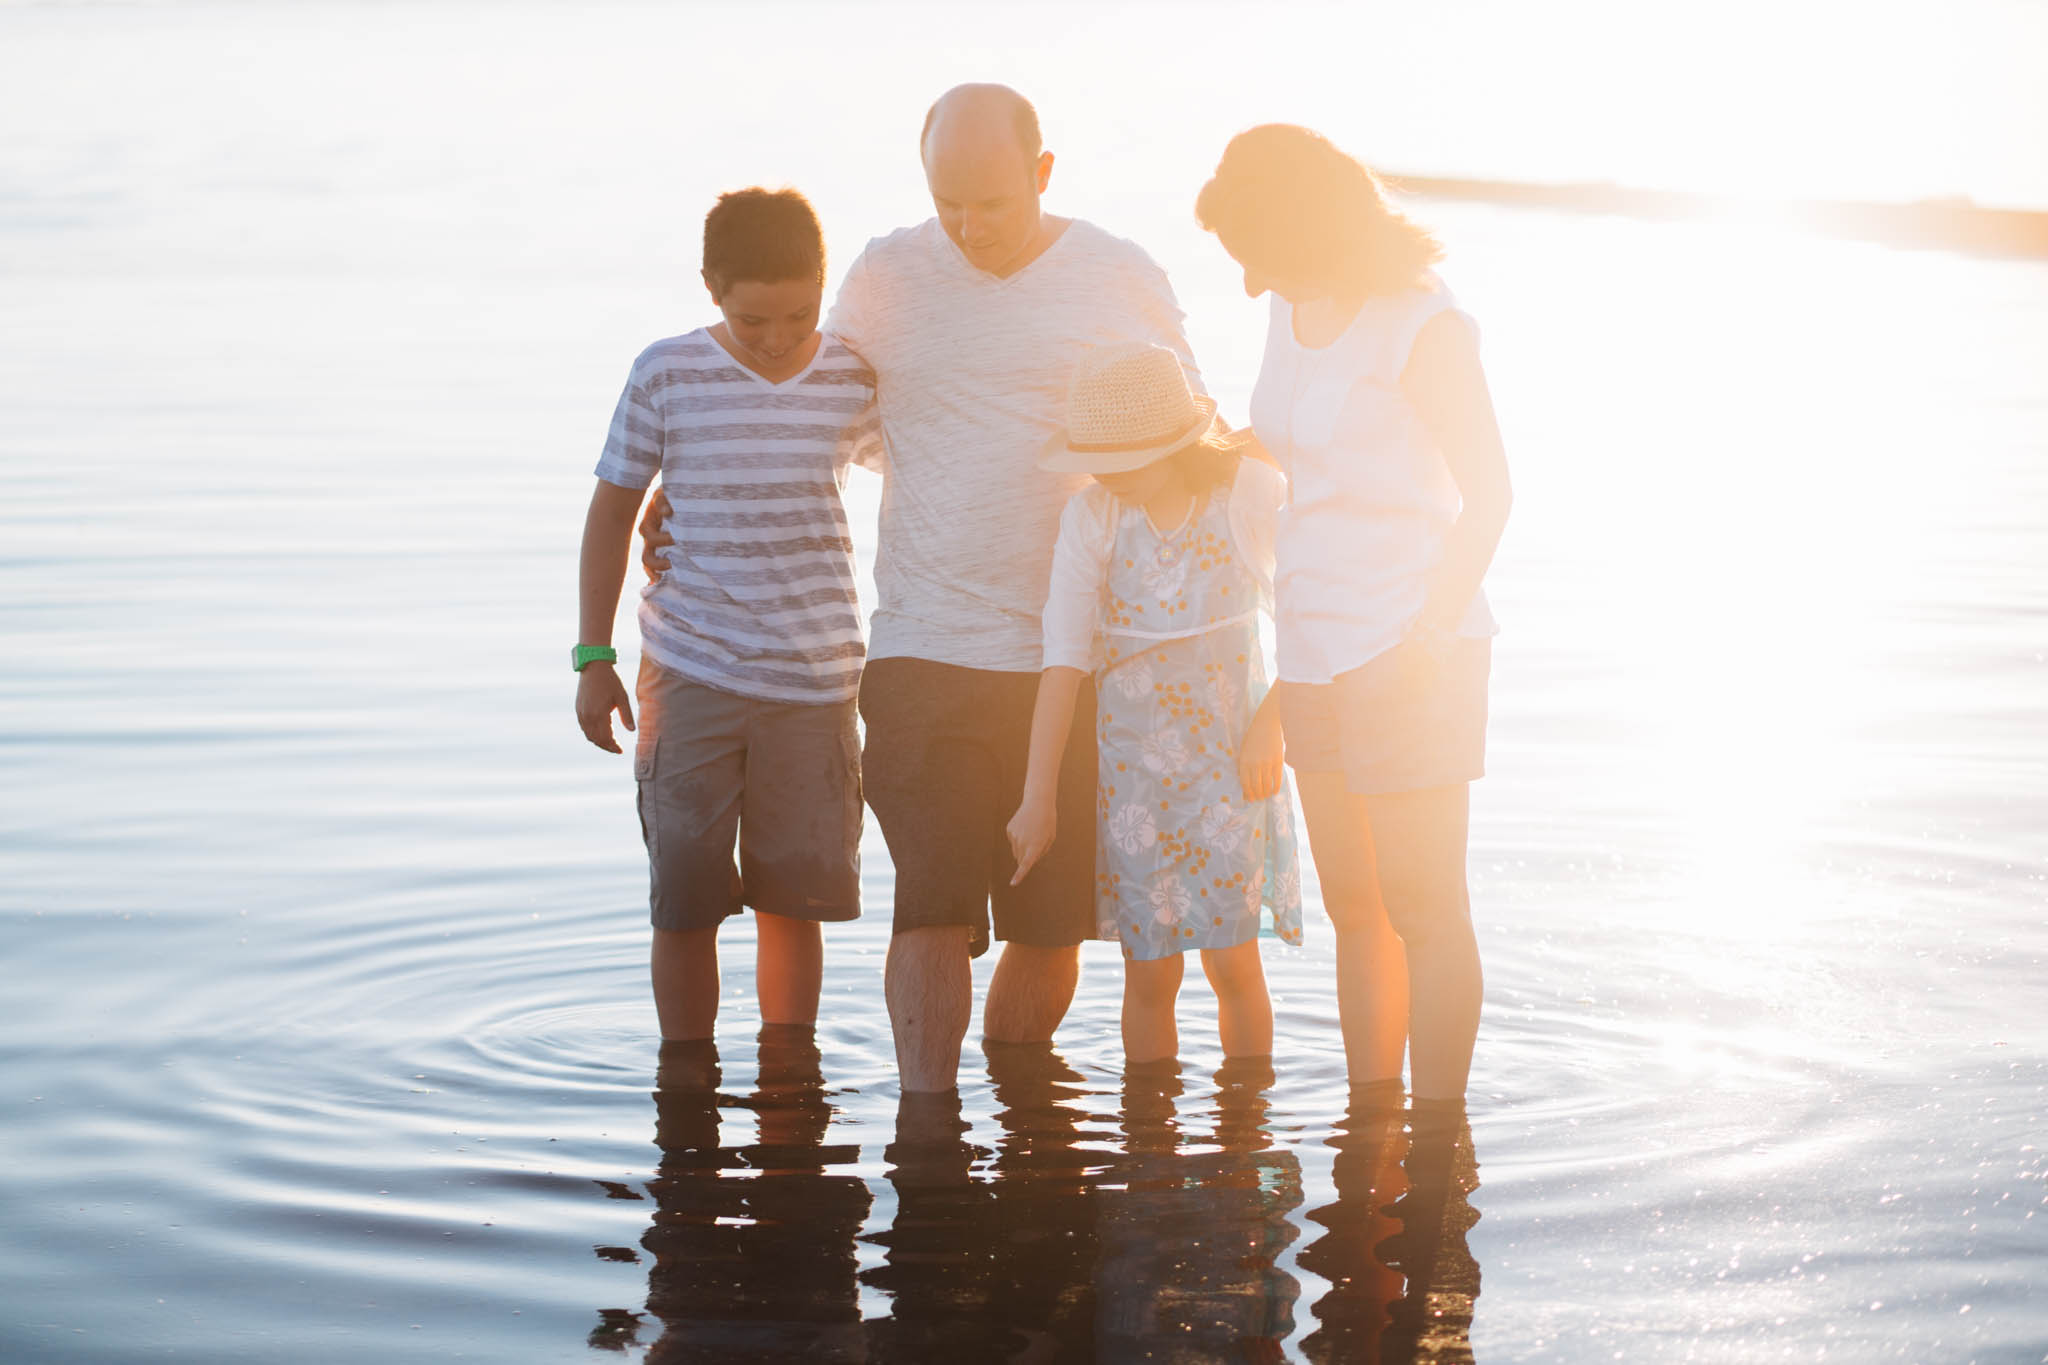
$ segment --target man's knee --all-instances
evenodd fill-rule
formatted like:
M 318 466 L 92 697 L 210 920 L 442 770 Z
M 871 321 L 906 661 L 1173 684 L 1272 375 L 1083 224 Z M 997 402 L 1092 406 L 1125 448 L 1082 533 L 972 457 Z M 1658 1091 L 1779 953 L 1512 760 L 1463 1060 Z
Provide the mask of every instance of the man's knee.
M 1076 970 L 1079 960 L 1079 945 L 1046 946 L 1010 942 L 1003 944 L 1002 959 L 1005 963 L 1014 959 L 1018 967 L 1052 971 Z
M 965 960 L 969 952 L 972 931 L 965 925 L 936 925 L 906 928 L 894 932 L 889 947 L 889 958 L 892 963 L 946 962 L 956 955 Z

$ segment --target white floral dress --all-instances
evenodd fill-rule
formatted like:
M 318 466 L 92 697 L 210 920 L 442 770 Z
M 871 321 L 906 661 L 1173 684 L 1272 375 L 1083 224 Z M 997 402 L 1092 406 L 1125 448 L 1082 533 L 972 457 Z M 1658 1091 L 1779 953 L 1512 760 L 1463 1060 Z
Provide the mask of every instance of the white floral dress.
M 1301 941 L 1301 901 L 1290 786 L 1262 801 L 1246 801 L 1237 770 L 1238 747 L 1268 687 L 1257 632 L 1259 582 L 1235 552 L 1223 496 L 1208 497 L 1175 532 L 1159 534 L 1141 508 L 1121 506 L 1101 588 L 1097 666 L 1098 813 L 1097 906 L 1099 935 L 1119 942 L 1127 959 L 1152 960 L 1193 949 L 1229 948 L 1259 935 L 1263 908 L 1270 908 L 1276 935 L 1290 944 Z

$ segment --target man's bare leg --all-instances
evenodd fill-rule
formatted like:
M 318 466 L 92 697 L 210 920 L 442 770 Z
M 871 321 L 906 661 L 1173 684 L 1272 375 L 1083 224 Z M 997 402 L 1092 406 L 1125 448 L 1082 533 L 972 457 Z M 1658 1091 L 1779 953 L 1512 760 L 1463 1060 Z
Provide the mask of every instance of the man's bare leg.
M 654 930 L 650 959 L 652 986 L 661 1035 L 664 1041 L 694 1041 L 712 1038 L 719 1001 L 719 974 L 715 927 L 682 931 Z
M 1078 982 L 1080 946 L 1044 947 L 1006 942 L 991 980 L 984 1010 L 984 1037 L 990 1041 L 1011 1043 L 1051 1041 L 1072 1000 Z
M 822 934 L 819 922 L 755 912 L 757 935 L 756 983 L 762 1022 L 766 1025 L 814 1025 L 816 1018 L 822 978 Z
M 972 985 L 968 928 L 964 925 L 908 929 L 892 935 L 885 966 L 885 992 L 892 1025 L 902 1090 L 906 1093 L 942 1093 L 956 1089 L 960 1052 L 971 1014 Z

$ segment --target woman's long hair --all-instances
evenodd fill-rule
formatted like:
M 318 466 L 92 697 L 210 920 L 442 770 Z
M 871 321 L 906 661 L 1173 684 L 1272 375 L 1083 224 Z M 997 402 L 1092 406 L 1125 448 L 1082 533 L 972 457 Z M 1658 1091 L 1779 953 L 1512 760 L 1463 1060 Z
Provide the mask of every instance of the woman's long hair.
M 1230 140 L 1215 173 L 1199 194 L 1195 212 L 1202 228 L 1215 233 L 1239 263 L 1284 278 L 1369 295 L 1395 293 L 1415 286 L 1428 267 L 1442 257 L 1442 248 L 1432 234 L 1388 203 L 1380 182 L 1370 169 L 1312 130 L 1291 124 L 1268 124 L 1249 129 Z

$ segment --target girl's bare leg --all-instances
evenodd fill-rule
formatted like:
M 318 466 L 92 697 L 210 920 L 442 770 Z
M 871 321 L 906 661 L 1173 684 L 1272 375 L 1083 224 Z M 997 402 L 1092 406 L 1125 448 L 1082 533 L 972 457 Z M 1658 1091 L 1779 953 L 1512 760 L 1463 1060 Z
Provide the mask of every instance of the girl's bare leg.
M 1225 1059 L 1270 1056 L 1273 1049 L 1273 1015 L 1257 939 L 1225 949 L 1202 950 L 1201 956 L 1204 972 L 1217 998 L 1219 1033 Z
M 1411 1088 L 1417 1100 L 1463 1101 L 1481 1012 L 1483 977 L 1471 916 L 1466 872 L 1469 802 L 1467 783 L 1442 788 L 1361 798 L 1378 845 L 1378 882 L 1388 917 L 1404 946 L 1412 997 L 1409 1020 Z
M 1136 1064 L 1172 1058 L 1178 1054 L 1176 1001 L 1183 974 L 1183 955 L 1176 953 L 1153 961 L 1126 960 L 1122 1012 L 1122 1033 L 1127 1063 Z
M 694 1041 L 712 1038 L 719 1000 L 719 974 L 715 927 L 681 931 L 654 929 L 650 960 L 652 985 L 659 1027 L 664 1041 Z
M 1296 777 L 1325 906 L 1336 931 L 1337 996 L 1351 1086 L 1400 1081 L 1410 1015 L 1410 973 L 1404 945 L 1394 929 L 1381 893 L 1376 840 L 1365 799 L 1349 792 L 1340 773 L 1296 773 Z
M 816 1019 L 822 978 L 822 934 L 819 922 L 757 912 L 754 917 L 757 931 L 756 983 L 762 1022 L 767 1025 L 813 1025 Z

